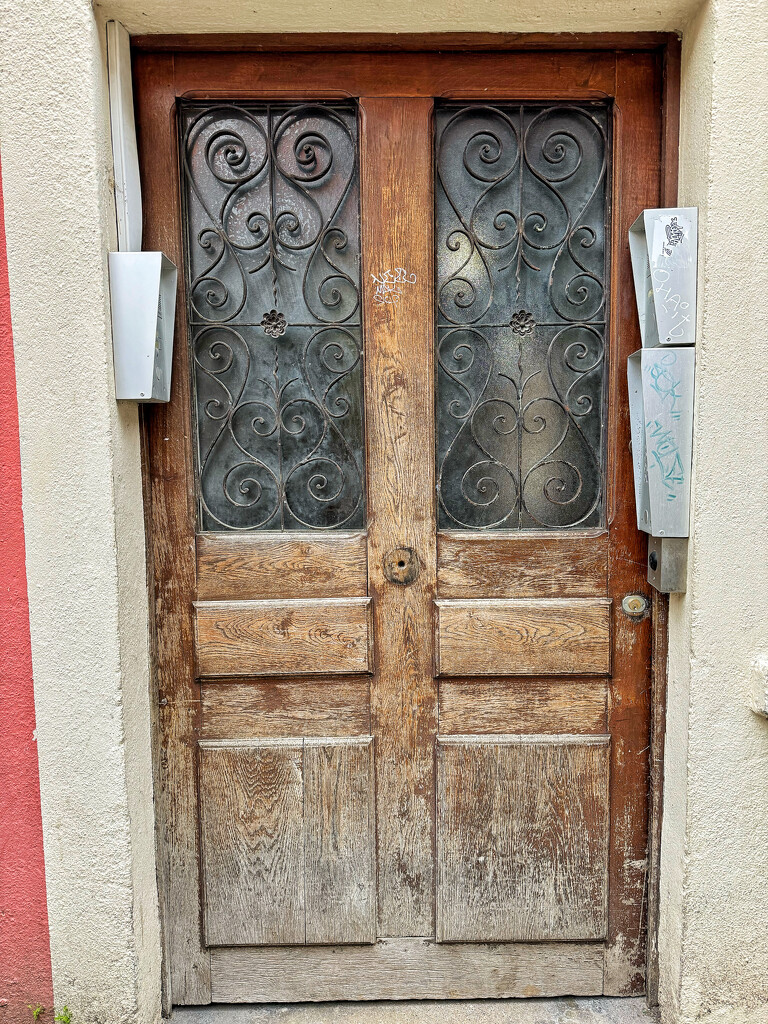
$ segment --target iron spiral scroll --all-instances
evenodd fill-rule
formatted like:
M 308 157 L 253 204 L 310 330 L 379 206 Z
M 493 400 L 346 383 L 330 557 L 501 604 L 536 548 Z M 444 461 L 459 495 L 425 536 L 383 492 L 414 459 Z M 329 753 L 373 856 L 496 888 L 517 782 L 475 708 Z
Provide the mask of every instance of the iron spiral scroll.
M 437 295 L 437 484 L 440 527 L 451 529 L 559 529 L 600 524 L 603 514 L 605 361 L 609 128 L 607 105 L 495 106 L 476 104 L 460 107 L 445 105 L 437 110 L 436 175 Z
M 185 104 L 181 111 L 188 307 L 196 410 L 198 491 L 201 529 L 257 530 L 358 528 L 363 525 L 364 504 L 358 156 L 356 109 L 351 104 L 221 104 Z

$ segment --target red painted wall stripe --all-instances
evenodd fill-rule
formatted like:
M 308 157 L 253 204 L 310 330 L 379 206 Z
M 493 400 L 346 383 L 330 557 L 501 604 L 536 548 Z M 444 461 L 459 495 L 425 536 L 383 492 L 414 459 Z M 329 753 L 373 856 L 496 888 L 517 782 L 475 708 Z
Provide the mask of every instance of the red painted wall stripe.
M 35 737 L 35 716 L 22 504 L 18 414 L 2 192 L 2 177 L 0 172 L 0 1024 L 32 1024 L 30 1006 L 41 1005 L 46 1009 L 40 1024 L 53 1024 L 52 978 L 46 895 L 38 761 Z

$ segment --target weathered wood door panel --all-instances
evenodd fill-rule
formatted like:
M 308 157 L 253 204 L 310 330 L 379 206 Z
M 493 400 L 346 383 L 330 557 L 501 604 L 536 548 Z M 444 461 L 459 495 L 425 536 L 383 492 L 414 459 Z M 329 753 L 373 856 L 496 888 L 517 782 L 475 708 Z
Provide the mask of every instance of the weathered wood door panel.
M 359 943 L 375 941 L 375 895 L 373 781 L 370 737 L 351 737 L 343 739 L 200 740 L 200 782 L 205 940 L 209 946 Z
M 164 249 L 183 270 L 170 405 L 146 411 L 147 487 L 154 578 L 164 918 L 172 1002 L 498 997 L 639 992 L 643 989 L 651 622 L 623 614 L 622 597 L 646 592 L 643 543 L 635 528 L 624 361 L 638 343 L 625 238 L 637 211 L 660 200 L 660 52 L 239 54 L 157 52 L 136 55 L 137 108 L 146 200 L 146 246 Z
M 437 746 L 438 801 L 437 858 L 437 941 L 493 941 L 603 940 L 607 929 L 607 893 L 609 736 L 538 735 L 524 736 L 443 736 Z

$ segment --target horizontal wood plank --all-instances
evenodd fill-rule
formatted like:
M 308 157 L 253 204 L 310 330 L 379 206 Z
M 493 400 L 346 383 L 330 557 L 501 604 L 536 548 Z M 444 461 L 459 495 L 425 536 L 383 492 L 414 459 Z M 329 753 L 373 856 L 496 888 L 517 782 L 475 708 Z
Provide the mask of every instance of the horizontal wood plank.
M 438 674 L 453 676 L 602 675 L 610 672 L 610 601 L 605 599 L 529 599 L 523 600 L 437 600 L 437 638 L 436 647 Z
M 608 679 L 497 679 L 475 678 L 467 680 L 442 679 L 439 688 L 439 730 L 441 734 L 528 733 L 605 733 L 607 726 Z
M 437 835 L 437 940 L 446 942 L 489 941 L 594 940 L 604 938 L 607 929 L 608 791 L 610 736 L 512 735 L 439 737 L 437 746 L 438 792 Z
M 242 53 L 235 58 L 227 52 L 177 52 L 174 58 L 174 77 L 177 95 L 226 94 L 232 99 L 256 94 L 268 84 L 268 93 L 296 100 L 354 96 L 371 97 L 453 97 L 457 96 L 456 55 L 451 53 L 356 53 L 325 53 L 320 61 L 315 53 Z M 542 53 L 526 52 L 506 53 L 480 52 L 462 54 L 460 93 L 463 99 L 532 100 L 603 99 L 615 89 L 615 64 L 612 55 L 549 50 Z M 411 157 L 410 187 L 424 189 L 422 179 L 415 176 Z
M 277 948 L 220 948 L 212 950 L 212 1002 L 288 1002 L 346 1000 L 460 999 L 597 995 L 602 994 L 603 944 L 467 944 L 441 945 L 422 938 L 382 939 L 372 946 Z
M 592 51 L 627 49 L 634 51 L 662 48 L 669 40 L 672 34 L 648 31 L 638 32 L 532 33 L 485 32 L 384 33 L 380 32 L 278 33 L 234 33 L 152 34 L 131 36 L 131 49 L 146 52 L 189 50 L 203 52 L 227 51 L 231 53 L 254 52 L 343 52 L 456 51 L 467 52 L 490 51 L 562 50 L 587 49 Z
M 202 738 L 215 739 L 286 736 L 352 736 L 370 733 L 369 676 L 346 677 L 327 679 L 310 678 L 283 680 L 267 679 L 203 683 L 201 690 L 202 712 Z
M 195 607 L 198 674 L 202 676 L 246 676 L 355 674 L 369 671 L 372 663 L 370 648 L 372 637 L 370 600 L 366 598 L 344 599 L 333 599 L 220 602 L 196 602 Z
M 607 567 L 608 533 L 601 530 L 590 535 L 548 534 L 544 536 L 527 533 L 502 537 L 470 533 L 443 533 L 438 535 L 438 597 L 443 598 L 475 599 L 479 598 L 576 597 L 605 596 L 607 588 Z
M 367 593 L 367 567 L 366 536 L 362 533 L 337 533 L 330 536 L 269 534 L 199 534 L 196 539 L 198 600 L 226 600 L 298 598 L 364 597 Z

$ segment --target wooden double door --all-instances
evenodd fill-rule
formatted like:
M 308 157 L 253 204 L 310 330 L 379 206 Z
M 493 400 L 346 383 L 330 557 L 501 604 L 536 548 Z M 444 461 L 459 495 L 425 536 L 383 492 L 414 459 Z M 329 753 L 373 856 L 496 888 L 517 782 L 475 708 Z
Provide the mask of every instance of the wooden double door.
M 173 1003 L 626 994 L 643 990 L 652 621 L 643 543 L 634 526 L 625 359 L 638 346 L 626 235 L 639 211 L 660 201 L 661 78 L 657 52 L 234 54 L 160 51 L 136 54 L 137 107 L 146 207 L 146 246 L 165 250 L 182 269 L 171 404 L 148 410 L 146 435 L 159 705 L 159 807 L 167 962 Z M 634 593 L 648 600 L 629 615 L 621 601 Z

